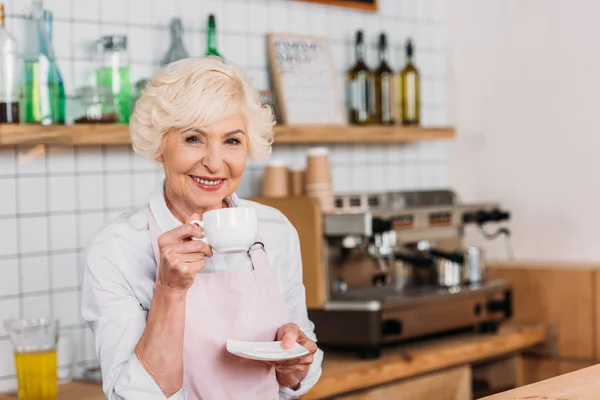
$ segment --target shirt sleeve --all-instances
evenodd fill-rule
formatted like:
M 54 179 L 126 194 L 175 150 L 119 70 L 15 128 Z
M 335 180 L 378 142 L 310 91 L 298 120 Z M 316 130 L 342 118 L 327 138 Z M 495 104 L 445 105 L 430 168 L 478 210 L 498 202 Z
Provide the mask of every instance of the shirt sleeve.
M 309 320 L 307 311 L 305 289 L 302 278 L 302 262 L 299 238 L 297 232 L 290 223 L 291 232 L 289 245 L 290 253 L 290 265 L 284 269 L 288 275 L 287 284 L 283 294 L 287 306 L 290 313 L 290 320 L 298 325 L 300 329 L 313 341 L 317 343 L 317 338 L 314 331 L 315 326 L 313 322 Z M 279 395 L 281 400 L 296 399 L 305 394 L 314 386 L 319 379 L 322 371 L 323 351 L 318 349 L 314 356 L 313 362 L 309 367 L 307 374 L 296 390 L 284 387 L 280 387 Z
M 111 250 L 98 248 L 88 248 L 84 261 L 84 270 L 81 294 L 82 298 L 81 309 L 83 318 L 87 322 L 95 336 L 95 349 L 101 366 L 103 386 L 103 390 L 108 400 L 163 400 L 167 399 L 158 385 L 135 356 L 134 349 L 142 334 L 146 323 L 147 311 L 143 309 L 117 263 L 128 263 L 127 256 L 120 254 L 111 246 Z M 177 400 L 187 400 L 187 391 L 183 388 L 168 399 Z M 106 256 L 110 253 L 110 259 Z

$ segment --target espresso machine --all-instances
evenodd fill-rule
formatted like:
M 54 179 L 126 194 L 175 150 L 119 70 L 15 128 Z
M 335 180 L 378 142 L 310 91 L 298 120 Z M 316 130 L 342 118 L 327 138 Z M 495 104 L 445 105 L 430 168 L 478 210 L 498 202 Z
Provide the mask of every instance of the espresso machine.
M 496 203 L 462 204 L 452 190 L 422 191 L 335 195 L 335 212 L 323 214 L 310 198 L 256 199 L 280 209 L 296 227 L 300 237 L 309 318 L 314 322 L 319 345 L 356 350 L 364 358 L 377 358 L 383 346 L 401 341 L 466 329 L 486 332 L 495 331 L 501 322 L 512 316 L 512 289 L 506 281 L 485 279 L 485 259 L 482 249 L 464 244 L 464 230 L 471 223 L 489 240 L 504 237 L 511 258 L 510 231 L 504 226 L 489 233 L 490 226 L 508 221 L 511 216 Z

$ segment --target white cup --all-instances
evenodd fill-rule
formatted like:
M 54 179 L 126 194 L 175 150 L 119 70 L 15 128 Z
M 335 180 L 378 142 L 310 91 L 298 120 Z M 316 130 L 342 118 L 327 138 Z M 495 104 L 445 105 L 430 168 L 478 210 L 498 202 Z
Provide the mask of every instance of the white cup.
M 198 220 L 189 221 L 190 223 L 195 224 L 203 228 L 204 234 L 204 238 L 191 238 L 195 240 L 202 240 L 208 244 L 217 252 L 226 254 L 242 252 L 246 252 L 254 243 L 257 236 L 258 222 L 256 210 L 252 208 L 238 207 L 232 207 L 213 210 L 203 213 L 202 221 Z

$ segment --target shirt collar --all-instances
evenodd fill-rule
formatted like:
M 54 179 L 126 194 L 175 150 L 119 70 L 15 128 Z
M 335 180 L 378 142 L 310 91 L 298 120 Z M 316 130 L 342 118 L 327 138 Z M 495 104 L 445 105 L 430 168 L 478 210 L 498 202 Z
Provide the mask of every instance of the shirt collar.
M 150 195 L 148 203 L 150 210 L 162 232 L 166 232 L 176 228 L 182 224 L 171 212 L 166 203 L 164 195 L 164 179 L 162 179 L 160 183 Z M 239 203 L 239 198 L 236 193 L 224 199 L 229 207 L 238 207 Z

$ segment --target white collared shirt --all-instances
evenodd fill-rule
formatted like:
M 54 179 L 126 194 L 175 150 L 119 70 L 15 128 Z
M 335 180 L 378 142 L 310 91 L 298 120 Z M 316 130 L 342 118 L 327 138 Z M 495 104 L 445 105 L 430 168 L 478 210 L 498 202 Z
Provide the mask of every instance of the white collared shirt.
M 104 392 L 109 400 L 159 400 L 167 399 L 157 384 L 140 363 L 134 353 L 135 347 L 144 329 L 155 286 L 157 268 L 152 248 L 148 224 L 148 205 L 120 216 L 98 232 L 88 245 L 84 260 L 84 274 L 81 293 L 82 297 L 81 312 L 95 335 L 95 347 L 101 366 Z M 227 199 L 232 206 L 252 207 L 257 210 L 259 235 L 267 250 L 267 256 L 276 276 L 290 314 L 290 322 L 295 322 L 307 336 L 316 342 L 313 323 L 308 319 L 305 300 L 305 289 L 302 282 L 302 265 L 298 236 L 296 230 L 283 214 L 276 209 L 247 200 L 238 199 L 235 195 Z M 159 226 L 163 232 L 173 229 L 181 224 L 166 206 L 162 182 L 150 197 L 149 206 Z M 238 255 L 221 255 L 217 253 L 209 259 L 204 273 L 217 273 L 251 271 L 251 263 Z M 306 376 L 296 391 L 286 388 L 280 388 L 280 399 L 293 399 L 305 394 L 320 378 L 323 353 L 318 350 Z M 187 398 L 187 390 L 183 388 L 168 399 L 183 400 Z

